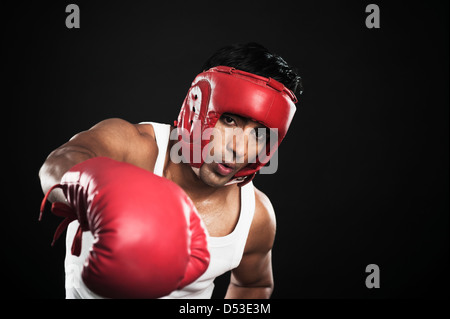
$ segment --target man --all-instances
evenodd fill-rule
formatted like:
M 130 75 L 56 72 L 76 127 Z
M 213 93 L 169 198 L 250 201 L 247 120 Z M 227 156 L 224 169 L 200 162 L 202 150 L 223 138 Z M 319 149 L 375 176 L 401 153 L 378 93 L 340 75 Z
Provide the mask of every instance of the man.
M 60 183 L 62 176 L 75 165 L 92 158 L 103 157 L 131 164 L 169 179 L 181 187 L 193 202 L 207 230 L 208 235 L 208 246 L 211 257 L 209 266 L 205 273 L 192 283 L 169 294 L 166 298 L 210 298 L 214 287 L 213 280 L 231 269 L 231 280 L 225 298 L 270 298 L 274 285 L 271 263 L 271 252 L 274 240 L 276 226 L 274 210 L 268 197 L 250 183 L 255 174 L 268 160 L 286 133 L 295 111 L 295 93 L 300 93 L 301 79 L 283 59 L 256 43 L 223 47 L 209 58 L 203 67 L 204 72 L 196 78 L 184 102 L 178 119 L 173 126 L 150 122 L 132 124 L 120 119 L 108 119 L 77 135 L 50 154 L 40 170 L 41 185 L 45 194 L 54 185 Z M 80 277 L 80 269 L 94 240 L 87 230 L 83 235 L 83 245 L 80 257 L 74 256 L 68 248 L 66 259 L 66 298 L 95 298 L 100 296 L 86 287 Z M 66 202 L 66 194 L 56 188 L 50 194 L 50 202 Z M 69 226 L 67 234 L 67 245 L 71 244 L 77 232 L 78 222 L 74 221 Z M 278 133 L 277 137 L 268 144 L 271 137 L 266 128 Z M 203 151 L 202 156 L 194 158 L 198 151 Z M 262 153 L 268 151 L 270 156 L 265 159 Z M 214 129 L 215 133 L 208 135 L 207 129 Z M 184 154 L 181 161 L 177 157 L 180 153 Z M 237 134 L 226 134 L 231 129 Z

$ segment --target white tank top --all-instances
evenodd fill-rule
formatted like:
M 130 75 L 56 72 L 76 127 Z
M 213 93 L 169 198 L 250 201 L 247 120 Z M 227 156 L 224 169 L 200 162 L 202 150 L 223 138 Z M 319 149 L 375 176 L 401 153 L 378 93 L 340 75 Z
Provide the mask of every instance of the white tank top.
M 198 298 L 206 299 L 211 297 L 214 287 L 214 282 L 215 278 L 235 268 L 239 265 L 242 258 L 250 227 L 253 219 L 255 208 L 255 196 L 253 184 L 251 182 L 240 188 L 241 204 L 241 208 L 239 218 L 234 230 L 228 235 L 221 237 L 214 237 L 208 236 L 208 248 L 211 256 L 209 266 L 205 273 L 195 281 L 181 290 L 176 290 L 169 295 L 162 298 L 187 298 L 191 299 Z M 83 232 L 82 239 L 82 247 L 80 256 L 78 257 L 71 254 L 71 245 L 79 224 L 78 221 L 74 221 L 68 226 L 66 238 L 66 250 L 65 267 L 66 279 L 65 283 L 66 293 L 66 298 L 103 298 L 88 289 L 83 282 L 81 278 L 81 274 L 84 262 L 87 258 L 94 239 L 90 231 Z M 154 170 L 155 175 L 163 176 L 163 173 L 166 153 L 169 140 L 170 130 L 170 125 L 151 122 L 143 122 L 142 124 L 151 124 L 154 130 L 157 144 L 159 151 Z

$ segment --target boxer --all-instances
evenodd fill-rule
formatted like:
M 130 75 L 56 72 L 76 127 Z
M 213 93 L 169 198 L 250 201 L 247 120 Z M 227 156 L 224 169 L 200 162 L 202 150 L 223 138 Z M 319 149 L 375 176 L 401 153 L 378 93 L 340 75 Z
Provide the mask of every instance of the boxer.
M 56 209 L 69 206 L 71 213 L 65 214 L 68 226 L 66 238 L 67 251 L 65 261 L 67 298 L 86 298 L 121 297 L 123 291 L 132 291 L 126 296 L 144 296 L 170 298 L 210 298 L 214 288 L 214 279 L 231 269 L 231 278 L 225 298 L 270 298 L 274 286 L 271 257 L 276 228 L 275 213 L 269 198 L 253 186 L 252 180 L 257 172 L 268 162 L 286 134 L 296 110 L 297 95 L 301 92 L 301 78 L 282 58 L 256 43 L 230 45 L 220 49 L 207 60 L 202 71 L 192 83 L 174 125 L 149 122 L 133 124 L 121 119 L 108 119 L 78 134 L 50 154 L 40 169 L 41 186 Z M 137 219 L 167 206 L 169 211 L 180 220 L 173 226 L 186 229 L 179 233 L 184 244 L 174 251 L 183 256 L 184 263 L 177 270 L 161 276 L 169 278 L 167 285 L 139 273 L 151 272 L 151 258 L 142 258 L 138 251 L 135 256 L 112 255 L 101 267 L 125 263 L 123 259 L 144 260 L 136 270 L 138 278 L 144 277 L 143 284 L 133 276 L 129 288 L 125 281 L 108 289 L 108 280 L 89 281 L 89 275 L 96 267 L 88 268 L 94 259 L 93 252 L 99 249 L 99 235 L 109 224 L 98 224 L 108 216 L 124 216 L 120 205 L 110 205 L 119 211 L 102 213 L 105 205 L 89 206 L 99 194 L 103 196 L 98 202 L 118 201 L 132 207 L 127 201 L 142 203 L 138 208 Z M 144 242 L 150 252 L 158 240 L 157 228 L 163 234 L 169 225 L 156 216 L 145 223 L 155 224 L 147 235 L 154 239 Z M 132 192 L 111 191 L 102 181 L 113 180 L 117 169 L 117 187 L 146 190 L 151 198 L 146 198 L 146 191 Z M 150 194 L 163 187 L 159 176 L 170 181 L 174 196 Z M 146 175 L 143 183 L 134 183 L 135 178 L 126 178 L 129 165 Z M 173 252 L 155 249 L 154 257 L 172 264 Z M 73 183 L 81 190 L 83 200 L 79 200 L 70 189 Z M 86 189 L 93 190 L 87 185 L 94 185 L 103 191 L 86 194 Z M 123 231 L 119 222 L 111 232 L 129 232 L 129 227 Z M 110 246 L 120 245 L 123 238 L 118 237 Z M 173 235 L 168 234 L 162 241 L 170 241 Z M 181 152 L 183 161 L 174 160 Z M 157 286 L 148 292 L 145 286 Z M 154 272 L 164 272 L 159 265 Z M 227 134 L 230 129 L 238 133 L 233 135 Z M 175 214 L 184 205 L 183 213 Z M 188 199 L 178 202 L 186 194 Z M 202 240 L 205 232 L 207 244 Z M 100 169 L 103 165 L 112 169 Z M 108 295 L 111 288 L 116 292 Z

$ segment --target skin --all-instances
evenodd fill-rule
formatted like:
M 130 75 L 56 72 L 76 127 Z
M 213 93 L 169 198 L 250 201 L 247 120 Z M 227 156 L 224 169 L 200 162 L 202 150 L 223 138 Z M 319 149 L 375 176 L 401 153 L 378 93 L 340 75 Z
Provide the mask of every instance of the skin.
M 257 154 L 265 142 L 265 136 L 255 134 L 256 128 L 261 127 L 259 123 L 231 114 L 224 114 L 214 127 L 224 133 L 223 138 L 213 138 L 209 145 L 214 147 L 214 158 L 225 158 L 226 152 L 234 160 L 226 165 L 233 166 L 233 171 L 225 175 L 220 171 L 216 162 L 204 163 L 196 175 L 189 164 L 172 162 L 168 153 L 176 141 L 170 141 L 166 156 L 163 175 L 183 188 L 193 201 L 210 235 L 214 237 L 224 236 L 232 232 L 238 221 L 241 203 L 239 187 L 235 184 L 224 186 L 239 170 L 246 166 L 250 159 L 248 154 Z M 152 125 L 132 124 L 120 119 L 109 119 L 99 123 L 90 129 L 80 133 L 52 152 L 41 167 L 39 174 L 44 194 L 54 185 L 59 183 L 65 172 L 75 165 L 90 158 L 102 156 L 129 163 L 153 172 L 158 154 L 158 150 Z M 225 298 L 269 298 L 273 290 L 273 281 L 271 255 L 275 234 L 276 224 L 274 211 L 270 201 L 266 195 L 255 187 L 255 212 L 240 265 L 231 272 L 230 282 Z M 225 128 L 242 128 L 243 138 L 234 139 L 230 136 L 225 136 Z M 59 189 L 52 192 L 49 198 L 52 202 L 65 202 L 65 197 Z

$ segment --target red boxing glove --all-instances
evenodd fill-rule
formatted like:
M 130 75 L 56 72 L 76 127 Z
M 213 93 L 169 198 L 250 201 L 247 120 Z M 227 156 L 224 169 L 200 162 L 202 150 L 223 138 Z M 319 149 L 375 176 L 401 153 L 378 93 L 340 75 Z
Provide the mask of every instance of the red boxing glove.
M 57 202 L 52 205 L 52 213 L 66 218 L 59 226 L 55 234 L 55 241 L 71 221 L 78 219 L 80 225 L 72 246 L 72 254 L 80 255 L 82 231 L 90 230 L 94 237 L 94 244 L 90 251 L 82 272 L 82 280 L 90 290 L 102 296 L 112 298 L 156 298 L 164 296 L 191 283 L 205 272 L 209 264 L 206 231 L 193 203 L 183 190 L 173 182 L 130 164 L 120 162 L 107 158 L 100 157 L 91 159 L 74 166 L 63 177 L 60 183 L 48 191 L 41 205 L 41 216 L 48 196 L 52 189 L 61 187 L 67 199 L 67 204 Z

